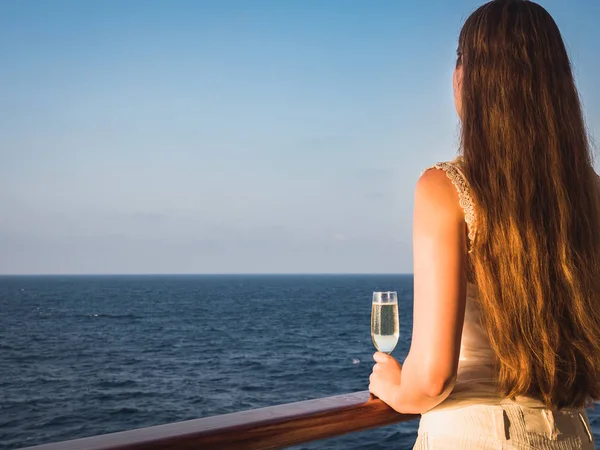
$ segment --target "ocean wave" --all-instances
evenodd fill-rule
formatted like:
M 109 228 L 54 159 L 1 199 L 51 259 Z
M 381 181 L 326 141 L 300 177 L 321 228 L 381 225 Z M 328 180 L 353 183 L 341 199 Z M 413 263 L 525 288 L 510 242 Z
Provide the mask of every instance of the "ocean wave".
M 131 314 L 122 314 L 100 313 L 91 313 L 84 316 L 87 317 L 103 319 L 139 319 L 142 317 L 137 315 Z

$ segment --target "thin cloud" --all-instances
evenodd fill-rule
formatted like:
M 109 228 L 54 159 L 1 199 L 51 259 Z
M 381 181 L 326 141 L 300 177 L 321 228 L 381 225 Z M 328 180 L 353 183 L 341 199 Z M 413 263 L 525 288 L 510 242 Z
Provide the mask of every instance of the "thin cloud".
M 384 168 L 364 168 L 356 171 L 355 175 L 358 179 L 366 181 L 386 181 L 390 179 L 394 176 L 394 171 Z
M 375 191 L 373 192 L 369 192 L 364 195 L 365 198 L 369 200 L 376 200 L 374 201 L 384 200 L 390 197 L 390 194 L 388 193 L 383 192 L 379 191 Z

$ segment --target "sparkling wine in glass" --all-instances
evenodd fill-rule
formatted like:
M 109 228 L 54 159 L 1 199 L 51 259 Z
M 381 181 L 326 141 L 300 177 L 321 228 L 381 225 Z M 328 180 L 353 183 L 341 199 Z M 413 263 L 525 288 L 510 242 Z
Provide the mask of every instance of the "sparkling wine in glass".
M 378 351 L 389 354 L 394 350 L 399 338 L 399 319 L 397 293 L 389 291 L 387 292 L 373 292 L 371 323 L 371 333 L 373 342 Z

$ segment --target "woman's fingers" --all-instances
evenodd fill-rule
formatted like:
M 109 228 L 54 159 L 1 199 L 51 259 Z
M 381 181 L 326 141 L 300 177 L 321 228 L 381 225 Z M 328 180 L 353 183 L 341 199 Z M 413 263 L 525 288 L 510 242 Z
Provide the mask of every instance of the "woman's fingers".
M 374 353 L 373 358 L 377 363 L 385 363 L 389 362 L 394 359 L 394 358 L 389 355 L 382 352 L 378 352 Z

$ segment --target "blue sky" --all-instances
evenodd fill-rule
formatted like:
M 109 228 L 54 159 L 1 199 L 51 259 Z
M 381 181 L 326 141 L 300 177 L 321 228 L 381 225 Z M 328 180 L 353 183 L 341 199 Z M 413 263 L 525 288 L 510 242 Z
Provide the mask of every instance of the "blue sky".
M 423 168 L 456 155 L 458 121 L 453 107 L 451 81 L 457 36 L 463 21 L 481 2 L 436 0 L 419 2 L 326 0 L 265 1 L 99 0 L 94 1 L 0 0 L 0 273 L 359 273 L 412 271 L 411 237 L 413 188 Z M 541 1 L 559 23 L 573 60 L 590 133 L 600 140 L 600 52 L 599 3 L 595 0 Z

